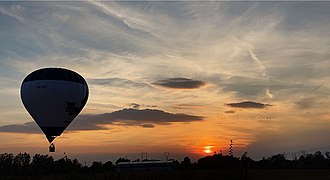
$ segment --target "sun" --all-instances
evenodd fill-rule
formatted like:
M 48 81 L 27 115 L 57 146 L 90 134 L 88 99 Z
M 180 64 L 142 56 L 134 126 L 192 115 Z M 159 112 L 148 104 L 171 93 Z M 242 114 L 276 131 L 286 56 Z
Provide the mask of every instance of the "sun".
M 203 149 L 204 147 L 203 151 L 204 153 L 209 154 L 212 152 L 212 148 L 215 146 L 204 146 Z
M 205 154 L 210 154 L 211 152 L 211 150 L 209 149 L 204 149 L 203 152 L 207 153 Z

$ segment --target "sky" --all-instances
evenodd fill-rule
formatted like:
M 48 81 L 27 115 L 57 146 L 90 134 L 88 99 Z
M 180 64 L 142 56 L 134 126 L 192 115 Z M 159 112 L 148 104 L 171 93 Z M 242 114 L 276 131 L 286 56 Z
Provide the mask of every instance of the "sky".
M 147 2 L 110 2 L 106 1 L 54 2 L 0 2 L 0 153 L 8 152 L 13 153 L 25 152 L 47 154 L 48 142 L 39 128 L 24 108 L 20 98 L 20 87 L 24 78 L 34 70 L 47 67 L 60 67 L 74 70 L 84 77 L 88 83 L 90 94 L 87 104 L 80 114 L 62 135 L 55 140 L 56 154 L 50 154 L 61 158 L 64 152 L 69 156 L 83 160 L 115 160 L 119 157 L 140 158 L 140 152 L 148 152 L 150 158 L 164 158 L 164 152 L 170 152 L 170 157 L 182 160 L 185 155 L 195 160 L 214 152 L 228 154 L 230 140 L 233 140 L 234 156 L 241 156 L 245 151 L 251 157 L 256 159 L 284 152 L 288 154 L 304 151 L 330 151 L 330 83 L 330 2 Z

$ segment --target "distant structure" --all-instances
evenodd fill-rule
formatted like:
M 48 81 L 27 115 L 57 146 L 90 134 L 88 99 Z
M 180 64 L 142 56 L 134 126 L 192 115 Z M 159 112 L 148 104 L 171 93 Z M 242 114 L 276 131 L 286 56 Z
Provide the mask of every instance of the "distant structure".
M 233 142 L 234 141 L 230 140 L 230 143 L 229 154 L 232 158 L 233 156 Z
M 144 159 L 144 155 L 145 155 L 145 159 L 148 159 L 148 153 L 146 152 L 141 152 L 141 161 L 145 160 Z
M 174 169 L 175 165 L 174 161 L 173 160 L 169 160 L 169 152 L 165 152 L 164 154 L 166 159 L 165 161 L 149 159 L 147 159 L 148 153 L 146 152 L 141 152 L 141 160 L 137 161 L 129 162 L 120 162 L 116 164 L 116 170 L 121 171 L 169 171 Z

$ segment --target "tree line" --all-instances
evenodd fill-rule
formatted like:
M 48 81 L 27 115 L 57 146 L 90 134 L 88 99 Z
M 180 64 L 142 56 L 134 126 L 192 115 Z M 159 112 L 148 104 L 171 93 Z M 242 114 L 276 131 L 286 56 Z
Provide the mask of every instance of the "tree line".
M 298 156 L 294 156 L 289 160 L 284 153 L 275 155 L 256 161 L 249 157 L 248 157 L 246 152 L 240 157 L 236 157 L 219 154 L 215 154 L 211 156 L 207 156 L 200 159 L 196 162 L 191 162 L 190 158 L 186 157 L 180 162 L 176 160 L 173 160 L 173 166 L 174 170 L 191 169 L 238 169 L 313 169 L 313 168 L 317 169 L 330 168 L 330 151 L 323 154 L 319 151 L 313 153 L 302 153 Z M 117 163 L 122 162 L 130 162 L 131 160 L 124 158 L 119 158 L 114 164 L 110 161 L 103 163 L 95 160 L 90 166 L 83 165 L 76 159 L 71 159 L 66 156 L 57 160 L 55 160 L 52 156 L 36 154 L 32 157 L 27 153 L 20 153 L 15 156 L 10 153 L 4 153 L 0 155 L 0 177 L 13 176 L 24 176 L 47 175 L 72 174 L 81 173 L 91 174 L 96 173 L 102 173 L 114 171 Z

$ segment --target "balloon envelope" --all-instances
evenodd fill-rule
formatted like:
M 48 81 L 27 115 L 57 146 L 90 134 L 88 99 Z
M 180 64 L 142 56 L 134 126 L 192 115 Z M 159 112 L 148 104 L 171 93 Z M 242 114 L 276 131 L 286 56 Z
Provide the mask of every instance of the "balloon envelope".
M 84 78 L 77 73 L 68 69 L 58 68 L 43 68 L 30 73 L 23 81 L 21 88 L 21 98 L 24 105 L 27 110 L 44 133 L 50 143 L 57 137 L 61 135 L 62 133 L 80 112 L 86 104 L 89 95 L 88 86 Z

